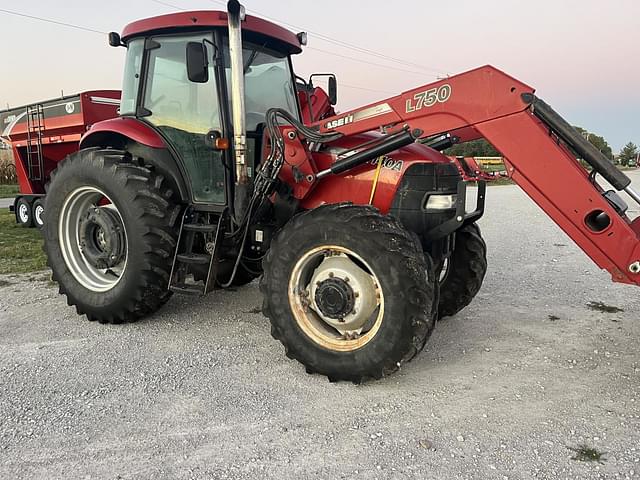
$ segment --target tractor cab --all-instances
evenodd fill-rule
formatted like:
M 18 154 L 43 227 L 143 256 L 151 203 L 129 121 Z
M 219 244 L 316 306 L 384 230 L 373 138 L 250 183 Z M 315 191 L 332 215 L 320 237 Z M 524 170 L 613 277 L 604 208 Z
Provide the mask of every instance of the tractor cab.
M 228 205 L 232 189 L 235 145 L 229 140 L 234 138 L 233 109 L 232 97 L 234 89 L 232 78 L 227 12 L 202 11 L 166 15 L 136 22 L 126 27 L 121 37 L 113 32 L 110 36 L 110 44 L 127 47 L 120 116 L 134 118 L 155 131 L 163 140 L 181 167 L 194 204 Z M 244 78 L 244 128 L 245 142 L 246 174 L 250 182 L 262 155 L 262 139 L 267 109 L 276 107 L 285 110 L 299 120 L 301 116 L 297 99 L 296 80 L 289 56 L 300 52 L 303 35 L 296 35 L 272 23 L 246 15 L 242 24 L 242 70 Z

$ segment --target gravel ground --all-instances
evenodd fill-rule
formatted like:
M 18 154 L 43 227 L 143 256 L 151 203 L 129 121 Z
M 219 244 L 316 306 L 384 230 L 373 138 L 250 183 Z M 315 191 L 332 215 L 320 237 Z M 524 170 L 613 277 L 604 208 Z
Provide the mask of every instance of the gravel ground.
M 127 326 L 100 326 L 77 316 L 43 274 L 0 278 L 0 478 L 110 478 L 115 479 L 266 478 L 289 479 L 314 478 L 553 479 L 640 478 L 640 355 L 638 351 L 640 299 L 637 288 L 611 284 L 608 273 L 600 271 L 514 186 L 489 189 L 488 213 L 481 223 L 490 248 L 490 268 L 484 288 L 469 308 L 438 325 L 424 353 L 393 377 L 359 386 L 328 383 L 324 377 L 306 375 L 302 366 L 286 358 L 280 345 L 271 339 L 266 319 L 259 314 L 260 297 L 256 284 L 234 291 L 217 292 L 204 299 L 177 297 L 151 319 Z M 573 449 L 583 444 L 604 453 L 601 463 L 576 461 Z M 601 302 L 625 310 L 611 314 L 591 309 L 588 302 Z

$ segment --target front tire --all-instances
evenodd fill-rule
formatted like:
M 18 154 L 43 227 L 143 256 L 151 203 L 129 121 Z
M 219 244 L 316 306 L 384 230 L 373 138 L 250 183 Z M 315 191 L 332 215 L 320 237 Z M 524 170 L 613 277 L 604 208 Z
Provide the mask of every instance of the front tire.
M 486 244 L 481 235 L 481 231 L 477 224 L 473 223 L 460 229 L 456 232 L 455 247 L 453 252 L 448 260 L 440 269 L 440 298 L 438 310 L 439 319 L 454 315 L 470 304 L 481 288 L 487 269 L 487 249 Z
M 413 238 L 396 219 L 380 214 L 375 208 L 340 204 L 323 206 L 295 216 L 276 236 L 263 263 L 264 274 L 259 285 L 264 297 L 263 312 L 271 321 L 272 335 L 284 345 L 287 356 L 305 364 L 307 372 L 325 374 L 331 381 L 346 380 L 358 383 L 367 378 L 380 378 L 397 370 L 402 363 L 411 360 L 424 346 L 435 324 L 433 301 L 435 293 L 435 276 L 432 262 L 422 254 Z
M 129 153 L 113 150 L 86 149 L 72 155 L 62 162 L 52 176 L 46 199 L 46 220 L 43 229 L 47 259 L 61 293 L 66 295 L 68 304 L 76 307 L 78 314 L 85 314 L 89 320 L 105 323 L 119 323 L 137 320 L 158 310 L 171 297 L 167 289 L 177 234 L 176 224 L 180 210 L 173 200 L 173 193 L 162 176 L 141 165 L 133 163 Z

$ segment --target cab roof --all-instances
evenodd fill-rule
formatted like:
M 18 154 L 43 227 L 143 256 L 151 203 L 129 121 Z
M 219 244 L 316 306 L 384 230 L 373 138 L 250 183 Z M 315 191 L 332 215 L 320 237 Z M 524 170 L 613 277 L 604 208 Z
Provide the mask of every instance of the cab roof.
M 198 30 L 219 27 L 228 27 L 227 13 L 222 11 L 205 10 L 201 11 L 182 12 L 163 15 L 140 20 L 127 24 L 122 33 L 122 39 L 126 42 L 134 37 L 145 36 L 152 34 L 172 33 L 181 30 Z M 300 42 L 296 34 L 278 25 L 255 16 L 247 15 L 242 23 L 243 34 L 252 37 L 263 37 L 259 40 L 266 41 L 271 40 L 275 49 L 284 51 L 290 54 L 296 54 L 302 51 Z

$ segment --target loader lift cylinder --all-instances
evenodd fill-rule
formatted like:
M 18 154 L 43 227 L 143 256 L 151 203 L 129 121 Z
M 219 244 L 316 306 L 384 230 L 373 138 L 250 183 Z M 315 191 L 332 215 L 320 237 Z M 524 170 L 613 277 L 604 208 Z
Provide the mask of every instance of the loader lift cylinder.
M 373 159 L 391 152 L 397 149 L 415 142 L 416 139 L 420 137 L 422 131 L 418 129 L 411 131 L 404 129 L 402 131 L 391 135 L 376 145 L 368 149 L 359 152 L 340 160 L 336 161 L 329 169 L 319 172 L 315 177 L 319 179 L 331 173 L 336 175 L 344 172 Z

